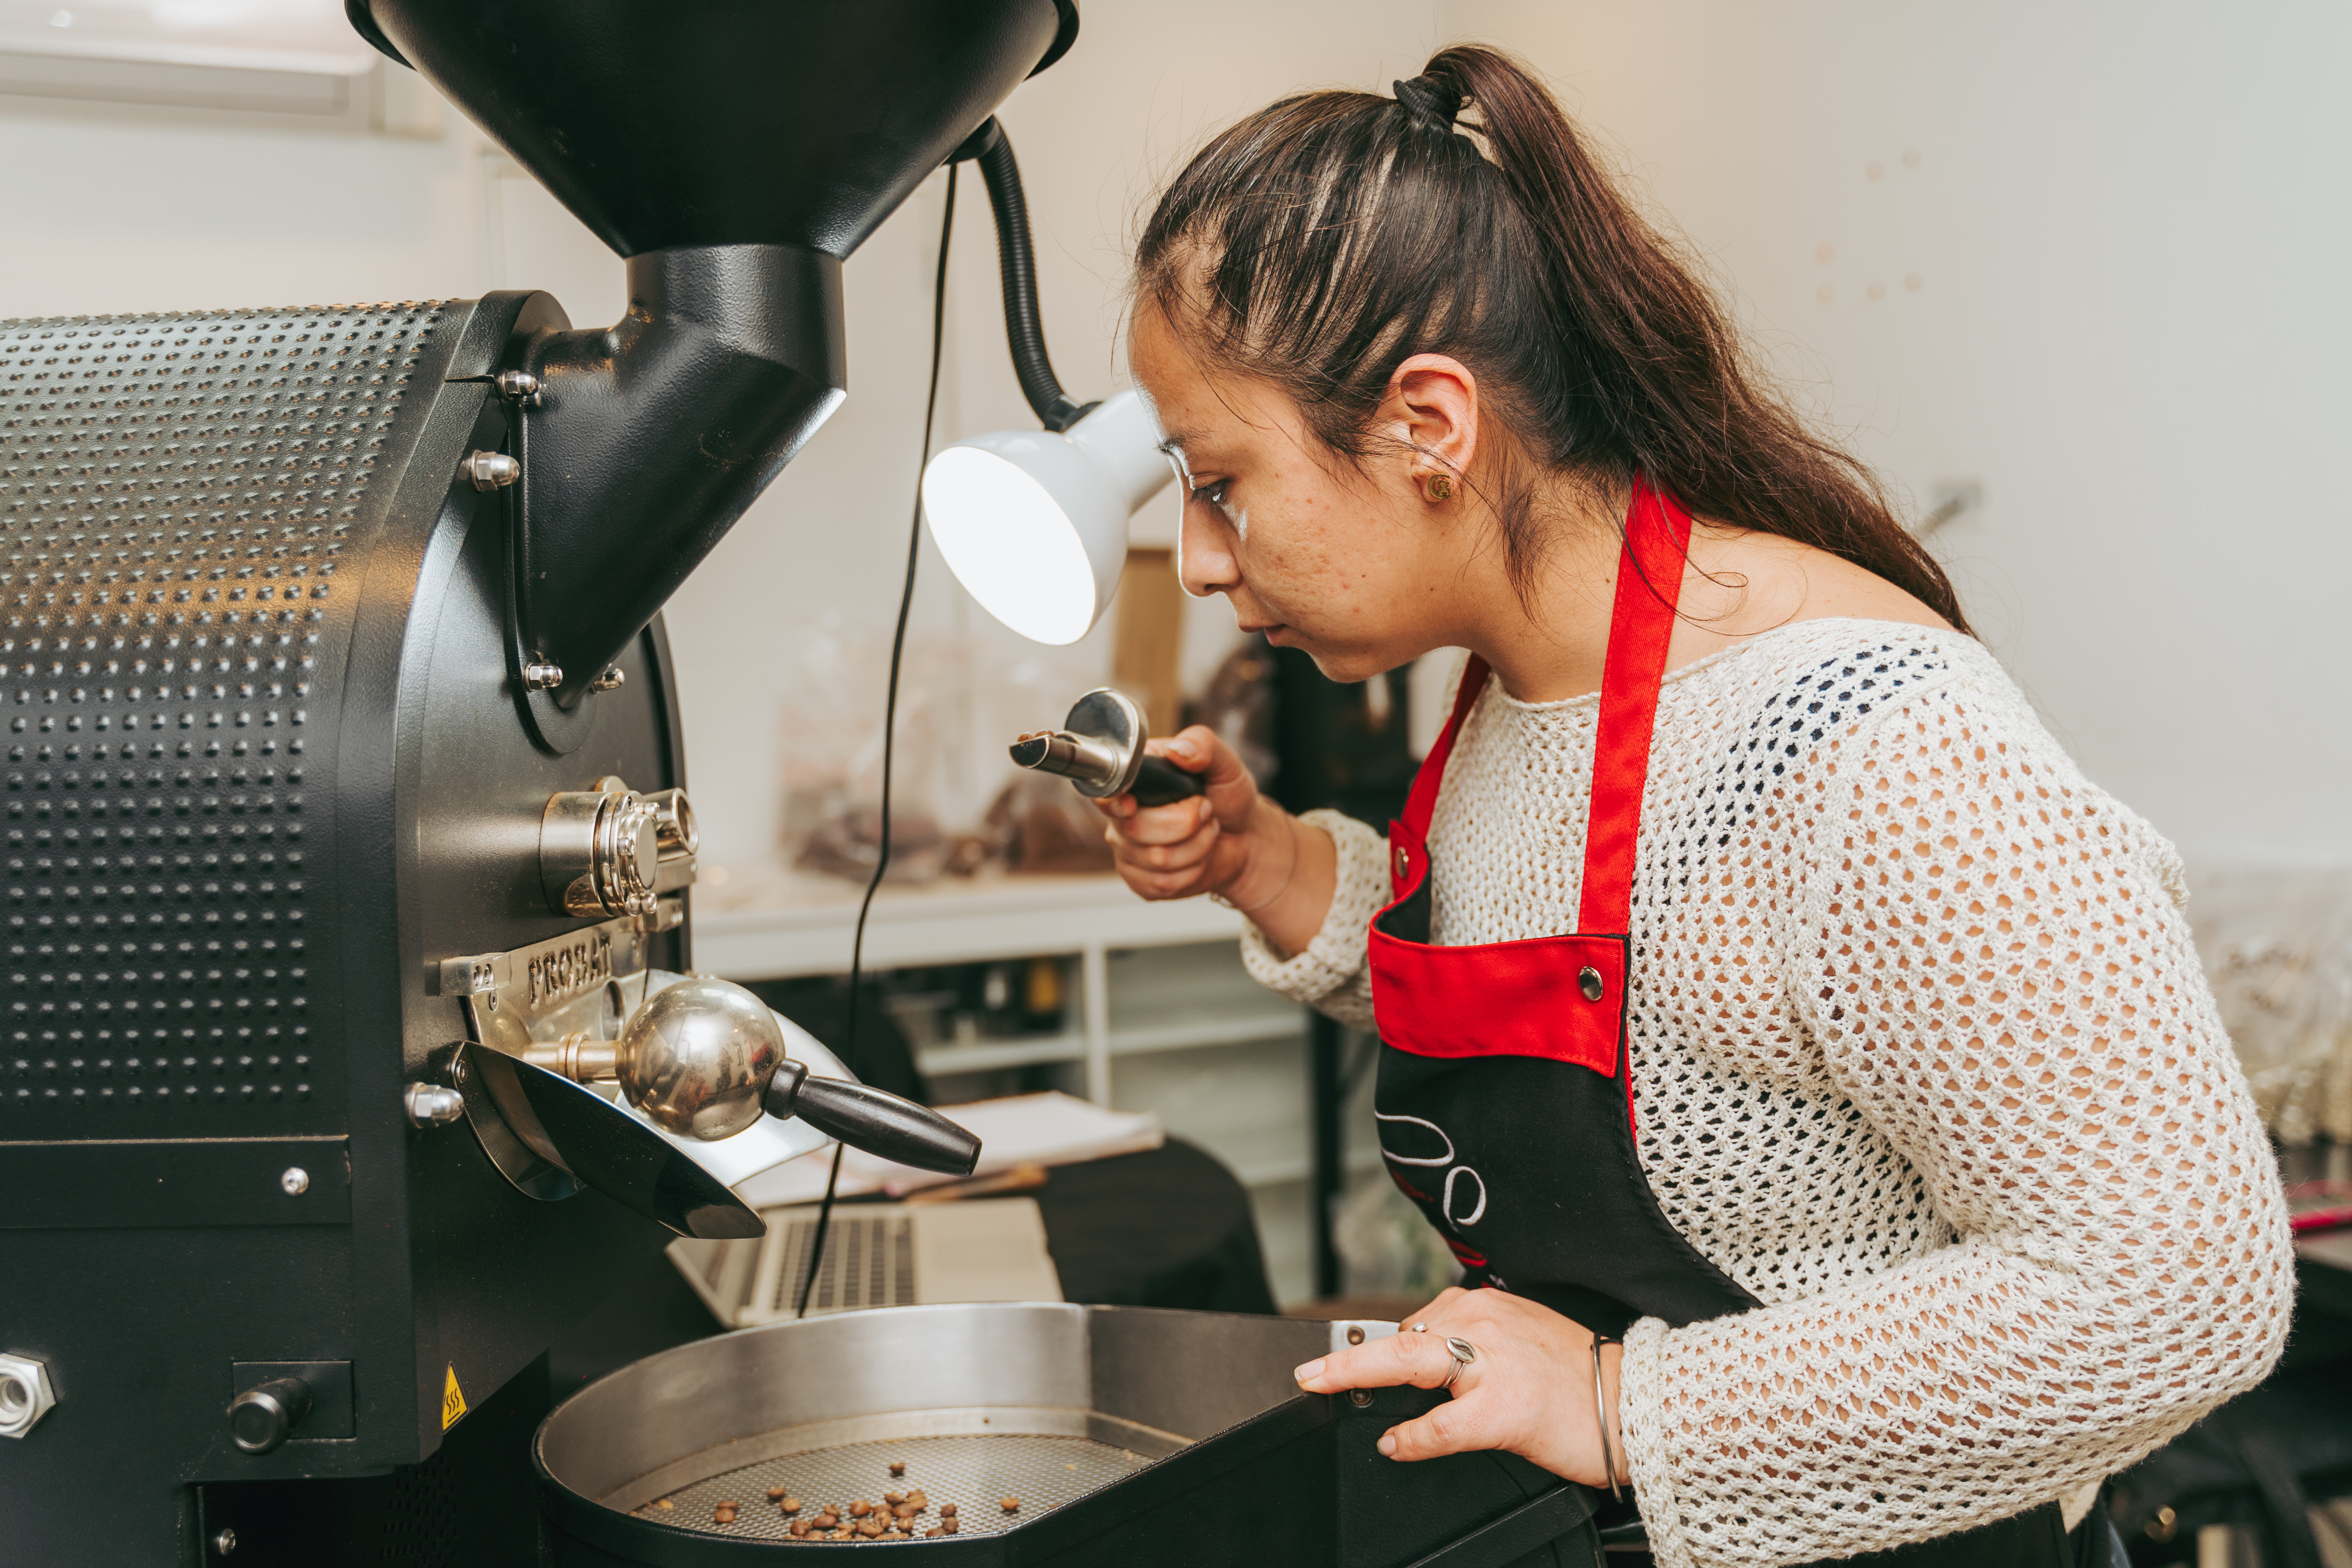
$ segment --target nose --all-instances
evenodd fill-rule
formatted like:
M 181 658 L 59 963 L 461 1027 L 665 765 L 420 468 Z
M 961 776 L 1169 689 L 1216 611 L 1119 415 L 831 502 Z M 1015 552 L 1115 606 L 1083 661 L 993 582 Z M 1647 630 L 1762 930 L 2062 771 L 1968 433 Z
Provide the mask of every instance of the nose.
M 1180 581 L 1186 593 L 1195 597 L 1206 597 L 1214 593 L 1229 591 L 1240 585 L 1240 574 L 1232 529 L 1214 506 L 1203 501 L 1186 500 L 1180 521 L 1178 563 Z

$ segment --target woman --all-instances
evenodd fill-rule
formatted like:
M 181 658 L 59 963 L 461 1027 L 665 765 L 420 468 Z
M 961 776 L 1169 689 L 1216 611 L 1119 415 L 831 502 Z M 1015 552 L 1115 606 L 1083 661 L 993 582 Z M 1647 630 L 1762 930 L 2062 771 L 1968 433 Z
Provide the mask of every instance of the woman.
M 1160 748 L 1208 779 L 1204 798 L 1150 810 L 1108 804 L 1121 872 L 1147 898 L 1219 895 L 1249 917 L 1245 958 L 1265 984 L 1382 1036 L 1378 1105 L 1385 1161 L 1468 1270 L 1403 1332 L 1300 1367 L 1305 1389 L 1450 1384 L 1454 1400 L 1381 1439 L 1398 1459 L 1503 1447 L 1591 1487 L 1631 1488 L 1662 1563 L 1780 1565 L 1887 1551 L 1903 1563 L 2071 1562 L 2099 1482 L 2265 1374 L 2287 1328 L 2292 1255 L 2272 1156 L 2189 947 L 2178 858 L 2147 824 L 2084 780 L 1969 628 L 1944 573 L 1897 522 L 1871 477 L 1759 384 L 1709 292 L 1610 185 L 1546 89 L 1509 58 L 1468 47 L 1443 51 L 1393 99 L 1325 91 L 1275 103 L 1213 141 L 1161 198 L 1140 245 L 1132 359 L 1187 485 L 1181 567 L 1189 591 L 1226 595 L 1241 624 L 1356 682 L 1441 647 L 1473 649 L 1450 723 L 1388 837 L 1328 812 L 1292 818 L 1260 795 L 1232 752 L 1197 727 Z

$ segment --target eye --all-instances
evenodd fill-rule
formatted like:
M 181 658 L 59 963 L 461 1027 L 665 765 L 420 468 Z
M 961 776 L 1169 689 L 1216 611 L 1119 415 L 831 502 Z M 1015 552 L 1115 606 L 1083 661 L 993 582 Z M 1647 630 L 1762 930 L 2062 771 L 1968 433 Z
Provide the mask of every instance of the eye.
M 1221 479 L 1192 488 L 1188 491 L 1190 501 L 1205 503 L 1221 509 L 1224 506 L 1230 481 Z

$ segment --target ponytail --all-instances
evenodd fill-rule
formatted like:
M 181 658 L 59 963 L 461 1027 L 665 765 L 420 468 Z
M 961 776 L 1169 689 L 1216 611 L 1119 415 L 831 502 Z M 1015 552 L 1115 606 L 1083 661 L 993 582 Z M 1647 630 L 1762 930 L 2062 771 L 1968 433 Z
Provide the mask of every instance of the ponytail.
M 1619 193 L 1548 89 L 1521 64 L 1495 49 L 1465 45 L 1443 50 L 1391 99 L 1348 91 L 1304 94 L 1269 105 L 1213 140 L 1164 193 L 1138 247 L 1138 292 L 1234 368 L 1282 384 L 1328 446 L 1357 458 L 1394 369 L 1415 353 L 1446 353 L 1470 366 L 1506 426 L 1552 473 L 1621 495 L 1638 473 L 1696 516 L 1815 544 L 1906 590 L 1962 631 L 1969 629 L 1948 576 L 1895 514 L 1877 479 L 1855 458 L 1814 433 L 1755 367 L 1713 293 Z M 1534 485 L 1505 482 L 1488 496 L 1502 521 L 1513 582 L 1528 590 L 1548 539 Z

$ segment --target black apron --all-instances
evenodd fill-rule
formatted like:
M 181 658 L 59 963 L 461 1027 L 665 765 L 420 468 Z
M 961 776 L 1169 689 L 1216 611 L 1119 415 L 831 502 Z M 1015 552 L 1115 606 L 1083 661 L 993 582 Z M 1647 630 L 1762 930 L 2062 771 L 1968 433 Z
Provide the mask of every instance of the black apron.
M 1631 963 L 1629 901 L 1651 739 L 1691 525 L 1686 513 L 1637 479 L 1626 526 L 1598 718 L 1579 930 L 1572 934 L 1468 946 L 1432 946 L 1427 831 L 1451 749 L 1488 675 L 1483 659 L 1469 660 L 1452 718 L 1423 764 L 1391 839 L 1393 900 L 1374 918 L 1370 940 L 1372 995 L 1381 1040 L 1376 1100 L 1382 1152 L 1391 1176 L 1439 1231 L 1466 1270 L 1465 1285 L 1508 1289 L 1612 1338 L 1644 1316 L 1679 1326 L 1751 1310 L 1758 1300 L 1699 1254 L 1664 1215 L 1637 1159 L 1625 1013 Z M 1937 1568 L 2057 1568 L 2073 1559 L 2057 1503 L 1968 1532 L 1842 1562 Z

